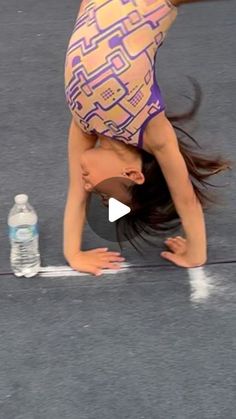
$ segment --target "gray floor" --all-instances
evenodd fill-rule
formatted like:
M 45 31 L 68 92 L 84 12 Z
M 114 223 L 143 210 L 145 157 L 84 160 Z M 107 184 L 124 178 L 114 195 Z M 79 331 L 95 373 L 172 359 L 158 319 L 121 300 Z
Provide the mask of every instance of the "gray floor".
M 146 247 L 145 257 L 141 258 L 127 245 L 123 253 L 131 267 L 116 274 L 106 274 L 98 278 L 87 275 L 72 277 L 38 276 L 32 279 L 18 279 L 10 272 L 7 216 L 16 194 L 27 193 L 38 214 L 39 220 L 42 267 L 66 265 L 62 251 L 62 231 L 67 182 L 67 138 L 70 114 L 65 101 L 63 79 L 65 54 L 79 5 L 77 1 L 66 2 L 26 0 L 2 0 L 0 7 L 0 50 L 1 54 L 0 75 L 1 148 L 0 165 L 0 238 L 2 244 L 0 254 L 0 417 L 6 419 L 104 419 L 109 418 L 126 419 L 232 419 L 236 417 L 235 344 L 236 298 L 235 273 L 236 252 L 235 171 L 212 178 L 212 183 L 218 185 L 223 204 L 212 209 L 205 215 L 208 235 L 208 262 L 204 267 L 192 269 L 179 268 L 162 259 L 159 255 L 164 248 L 163 239 L 156 239 L 156 247 Z M 223 1 L 194 4 L 180 8 L 178 17 L 159 53 L 158 78 L 170 113 L 188 109 L 191 103 L 184 95 L 193 96 L 186 75 L 192 75 L 200 82 L 204 94 L 202 106 L 193 124 L 183 126 L 207 149 L 234 158 L 236 149 L 235 140 L 236 124 L 234 102 L 236 98 L 235 27 L 236 12 L 235 1 Z M 84 236 L 84 249 L 108 244 L 95 235 L 87 225 Z M 108 242 L 111 250 L 119 247 Z

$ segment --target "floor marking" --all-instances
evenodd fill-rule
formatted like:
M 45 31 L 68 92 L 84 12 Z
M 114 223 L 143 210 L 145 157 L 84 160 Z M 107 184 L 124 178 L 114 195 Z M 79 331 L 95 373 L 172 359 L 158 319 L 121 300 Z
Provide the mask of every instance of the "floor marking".
M 84 272 L 80 272 L 73 269 L 69 266 L 63 265 L 61 266 L 54 266 L 40 267 L 40 269 L 37 275 L 41 277 L 49 277 L 53 276 L 55 277 L 74 276 L 88 276 L 95 275 L 88 273 Z M 102 269 L 102 275 L 105 274 L 116 274 L 122 271 L 123 272 L 129 270 L 130 264 L 124 262 L 120 264 L 122 268 L 118 269 Z

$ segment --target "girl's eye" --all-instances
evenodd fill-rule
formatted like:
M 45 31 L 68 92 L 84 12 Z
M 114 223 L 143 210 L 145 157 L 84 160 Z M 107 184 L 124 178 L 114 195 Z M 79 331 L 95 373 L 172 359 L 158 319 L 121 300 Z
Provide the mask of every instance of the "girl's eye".
M 102 202 L 107 208 L 108 206 L 108 200 L 104 198 L 102 198 Z
M 103 202 L 109 203 L 108 202 L 109 198 L 110 197 L 106 195 L 102 195 L 102 198 Z
M 108 202 L 109 197 L 107 195 L 103 194 L 101 194 L 102 202 L 105 204 L 109 203 Z

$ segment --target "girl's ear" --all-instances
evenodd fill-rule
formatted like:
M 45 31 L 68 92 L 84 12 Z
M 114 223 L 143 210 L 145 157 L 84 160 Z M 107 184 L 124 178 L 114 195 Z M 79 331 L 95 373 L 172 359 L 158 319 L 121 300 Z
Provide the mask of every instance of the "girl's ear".
M 145 178 L 142 172 L 133 168 L 126 168 L 123 174 L 131 180 L 138 184 L 143 184 L 145 180 Z

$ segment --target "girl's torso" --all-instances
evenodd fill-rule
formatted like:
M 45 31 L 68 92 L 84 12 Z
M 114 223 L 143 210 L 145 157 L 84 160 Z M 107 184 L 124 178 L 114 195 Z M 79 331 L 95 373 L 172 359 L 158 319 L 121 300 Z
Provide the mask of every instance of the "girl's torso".
M 104 136 L 117 139 L 133 145 L 139 145 L 145 122 L 166 108 L 155 76 L 154 63 L 157 50 L 161 46 L 168 31 L 177 16 L 177 8 L 168 0 L 84 0 L 81 5 L 69 43 L 66 56 L 65 69 L 65 89 L 67 102 L 73 116 L 80 127 L 86 132 L 96 132 Z

